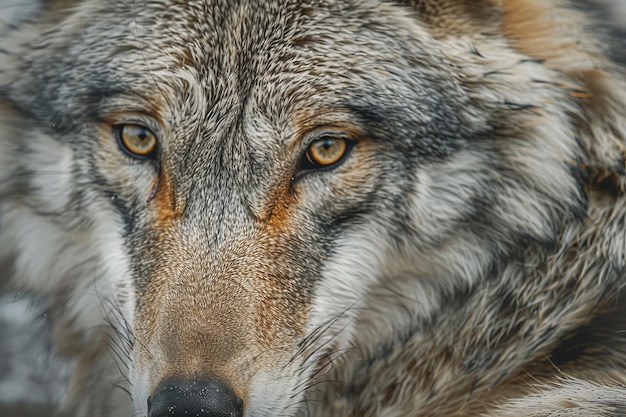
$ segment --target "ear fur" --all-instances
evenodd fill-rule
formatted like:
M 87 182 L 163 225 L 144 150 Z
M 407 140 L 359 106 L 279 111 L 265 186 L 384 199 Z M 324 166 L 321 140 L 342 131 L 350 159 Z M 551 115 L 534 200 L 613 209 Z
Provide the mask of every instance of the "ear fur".
M 487 57 L 495 34 L 504 34 L 507 42 L 506 47 L 542 64 L 558 74 L 558 79 L 550 81 L 567 90 L 573 104 L 579 110 L 572 114 L 572 119 L 577 128 L 578 138 L 589 156 L 588 165 L 592 179 L 597 185 L 609 178 L 613 185 L 623 193 L 626 189 L 626 122 L 623 116 L 626 112 L 626 84 L 623 70 L 608 57 L 611 41 L 618 42 L 614 39 L 602 39 L 603 27 L 590 27 L 594 22 L 591 9 L 597 10 L 599 5 L 588 0 L 573 2 L 565 0 L 410 0 L 404 3 L 410 5 L 417 13 L 417 18 L 427 25 L 435 37 L 445 42 L 467 42 L 476 54 Z M 583 6 L 588 6 L 588 11 L 583 11 Z M 582 6 L 578 10 L 571 5 Z M 620 22 L 613 22 L 618 28 Z

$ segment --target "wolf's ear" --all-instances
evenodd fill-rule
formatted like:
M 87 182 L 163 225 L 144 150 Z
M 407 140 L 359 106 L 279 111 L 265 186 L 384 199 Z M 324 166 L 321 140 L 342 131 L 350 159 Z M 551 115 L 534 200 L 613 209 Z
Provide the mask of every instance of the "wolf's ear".
M 578 137 L 590 158 L 587 165 L 593 178 L 620 177 L 616 188 L 626 191 L 626 129 L 623 116 L 626 111 L 626 84 L 619 64 L 619 55 L 623 56 L 624 31 L 609 29 L 611 19 L 615 28 L 624 27 L 617 14 L 600 24 L 597 16 L 611 16 L 606 3 L 602 5 L 596 0 L 583 0 L 575 2 L 579 9 L 555 0 L 398 0 L 398 4 L 409 7 L 433 37 L 454 48 L 463 43 L 478 57 L 478 64 L 484 61 L 486 66 L 510 55 L 502 52 L 503 48 L 541 64 L 550 71 L 551 82 L 570 92 L 572 109 L 579 109 L 579 116 L 572 120 L 578 130 Z M 620 7 L 617 1 L 613 7 Z
M 607 51 L 600 48 L 592 39 L 596 39 L 598 31 L 593 18 L 599 16 L 604 9 L 604 16 L 610 16 L 610 11 L 606 4 L 602 6 L 595 0 L 585 0 L 576 3 L 582 6 L 586 5 L 588 10 L 578 10 L 555 0 L 406 0 L 398 2 L 412 8 L 417 12 L 417 16 L 429 29 L 436 38 L 464 37 L 471 40 L 504 37 L 511 46 L 524 54 L 539 60 L 545 60 L 548 66 L 567 71 L 578 71 L 593 68 L 597 63 L 604 67 L 608 62 L 602 55 Z M 616 28 L 625 22 L 619 22 L 614 18 Z M 610 20 L 602 23 L 606 26 L 611 24 Z M 585 36 L 587 32 L 595 36 Z
M 552 0 L 407 0 L 399 2 L 407 5 L 417 12 L 417 17 L 430 31 L 435 38 L 443 39 L 460 38 L 476 43 L 488 44 L 493 39 L 505 40 L 516 50 L 539 60 L 559 60 L 563 56 L 569 57 L 568 66 L 573 66 L 581 62 L 589 62 L 583 57 L 588 53 L 583 45 L 579 45 L 581 36 L 584 32 L 587 19 L 570 8 L 560 7 Z
M 587 10 L 573 8 L 556 0 L 482 0 L 499 8 L 499 27 L 511 47 L 524 54 L 541 62 L 559 76 L 556 81 L 566 88 L 572 86 L 577 90 L 570 93 L 582 116 L 573 120 L 578 127 L 579 139 L 589 156 L 589 167 L 592 183 L 612 177 L 612 189 L 626 191 L 626 128 L 623 120 L 626 109 L 626 87 L 623 70 L 615 58 L 617 49 L 622 54 L 624 38 L 617 32 L 610 33 L 608 29 L 609 21 L 602 22 L 602 27 L 596 19 L 602 7 L 593 0 L 576 2 L 580 7 L 587 5 Z M 613 16 L 614 24 L 618 24 L 617 18 Z M 608 1 L 603 7 L 607 8 Z

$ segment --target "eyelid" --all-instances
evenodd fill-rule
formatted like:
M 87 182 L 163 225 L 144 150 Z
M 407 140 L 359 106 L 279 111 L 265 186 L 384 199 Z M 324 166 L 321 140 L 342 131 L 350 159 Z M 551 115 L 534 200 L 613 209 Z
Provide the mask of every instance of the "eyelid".
M 348 158 L 353 148 L 359 142 L 356 140 L 348 137 L 344 134 L 339 134 L 336 132 L 323 131 L 311 139 L 300 158 L 294 175 L 292 178 L 292 183 L 297 181 L 304 176 L 310 173 L 330 171 L 342 165 Z M 314 142 L 322 139 L 328 136 L 332 137 L 335 139 L 344 140 L 346 144 L 346 149 L 340 159 L 336 162 L 327 166 L 315 167 L 306 168 L 306 162 L 308 159 L 308 152 L 311 146 Z M 303 163 L 305 164 L 305 168 L 303 170 Z
M 145 125 L 146 124 L 129 122 L 127 123 L 116 124 L 112 126 L 113 133 L 120 149 L 124 154 L 133 159 L 138 160 L 157 160 L 161 148 L 159 137 L 150 127 Z M 133 152 L 125 145 L 123 137 L 123 129 L 128 126 L 139 126 L 145 128 L 154 136 L 156 142 L 154 148 L 149 153 L 143 154 Z
M 112 114 L 106 117 L 102 118 L 103 122 L 113 126 L 129 124 L 142 125 L 149 129 L 157 138 L 160 142 L 162 136 L 163 126 L 159 119 L 149 114 L 140 112 L 129 112 L 127 113 L 118 113 Z

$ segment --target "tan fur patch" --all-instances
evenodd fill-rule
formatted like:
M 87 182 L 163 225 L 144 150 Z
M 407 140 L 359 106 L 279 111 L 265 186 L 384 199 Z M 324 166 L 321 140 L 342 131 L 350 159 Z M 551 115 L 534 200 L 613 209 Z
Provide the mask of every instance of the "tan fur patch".
M 494 27 L 497 25 L 498 9 L 490 6 L 481 1 L 471 0 L 414 0 L 409 3 L 419 12 L 419 17 L 425 24 L 429 26 L 434 35 L 439 38 L 450 37 L 455 37 L 459 35 L 467 35 L 472 36 L 485 30 L 486 27 Z
M 575 11 L 559 7 L 559 3 L 555 1 L 529 0 L 487 0 L 493 4 L 500 5 L 502 9 L 502 30 L 510 39 L 514 47 L 523 53 L 538 59 L 545 60 L 547 66 L 572 75 L 593 69 L 605 61 L 601 54 L 595 52 L 597 48 L 590 48 L 584 30 L 584 23 Z
M 153 206 L 156 214 L 156 220 L 160 223 L 166 223 L 182 213 L 183 207 L 177 204 L 176 195 L 176 191 L 171 182 L 167 169 L 162 168 L 159 177 L 154 181 L 152 193 L 154 193 L 153 198 L 150 202 Z

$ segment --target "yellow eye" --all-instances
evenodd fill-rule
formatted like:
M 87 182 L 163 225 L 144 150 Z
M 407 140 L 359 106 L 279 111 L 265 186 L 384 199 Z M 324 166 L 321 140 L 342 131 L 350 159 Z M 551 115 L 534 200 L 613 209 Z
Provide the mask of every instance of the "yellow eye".
M 349 149 L 349 144 L 346 139 L 329 137 L 323 137 L 323 138 L 313 141 L 305 153 L 308 163 L 312 166 L 308 168 L 323 168 L 332 166 L 340 162 Z
M 145 126 L 134 124 L 117 125 L 116 127 L 117 135 L 119 144 L 123 151 L 133 157 L 141 158 L 141 159 L 154 157 L 157 149 L 157 139 L 153 132 Z

